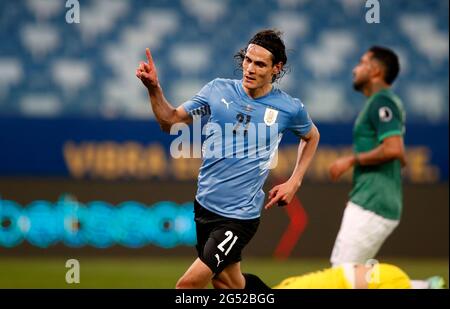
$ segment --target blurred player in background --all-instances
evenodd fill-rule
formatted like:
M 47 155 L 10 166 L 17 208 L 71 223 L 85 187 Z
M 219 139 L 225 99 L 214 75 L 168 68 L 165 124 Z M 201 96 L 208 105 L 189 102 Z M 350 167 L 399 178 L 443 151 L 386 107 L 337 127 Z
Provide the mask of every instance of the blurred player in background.
M 340 228 L 332 253 L 331 260 L 332 266 L 350 262 L 355 263 L 364 263 L 376 255 L 382 244 L 398 225 L 402 209 L 402 192 L 401 167 L 406 164 L 403 137 L 405 130 L 405 114 L 401 100 L 390 89 L 399 72 L 399 61 L 397 55 L 391 50 L 381 47 L 372 47 L 361 57 L 359 64 L 353 69 L 353 83 L 354 89 L 363 93 L 368 99 L 356 120 L 353 132 L 354 154 L 337 159 L 330 167 L 330 173 L 332 180 L 336 181 L 347 170 L 354 166 L 353 179 L 353 185 Z
M 271 30 L 264 30 L 254 35 L 246 47 L 236 55 L 239 65 L 243 72 L 243 80 L 215 79 L 203 87 L 201 91 L 189 101 L 175 108 L 165 99 L 150 52 L 147 48 L 148 63 L 141 63 L 136 72 L 137 76 L 148 89 L 151 106 L 156 118 L 164 131 L 169 131 L 172 125 L 179 123 L 190 123 L 194 116 L 209 116 L 208 124 L 217 125 L 226 130 L 226 124 L 232 124 L 233 134 L 246 136 L 250 125 L 264 124 L 266 128 L 273 127 L 278 128 L 265 137 L 266 143 L 273 146 L 271 152 L 252 158 L 248 156 L 241 157 L 234 148 L 233 141 L 222 141 L 222 133 L 215 129 L 208 135 L 204 143 L 220 140 L 221 156 L 204 156 L 198 179 L 198 188 L 194 204 L 197 235 L 197 247 L 198 257 L 177 283 L 176 288 L 205 288 L 210 281 L 215 288 L 252 288 L 255 276 L 242 275 L 240 267 L 241 252 L 256 232 L 264 200 L 263 185 L 268 174 L 270 165 L 284 130 L 291 130 L 301 138 L 296 165 L 290 179 L 286 182 L 273 188 L 269 193 L 266 209 L 276 204 L 284 205 L 289 203 L 300 186 L 304 175 L 313 157 L 319 141 L 319 134 L 302 103 L 272 85 L 284 72 L 284 67 L 287 61 L 285 46 L 278 32 Z M 231 150 L 233 155 L 224 157 L 223 154 Z
M 337 159 L 330 167 L 330 178 L 335 181 L 353 166 L 353 185 L 350 194 L 350 199 L 345 209 L 340 229 L 335 242 L 331 257 L 331 262 L 334 266 L 346 263 L 364 263 L 376 255 L 383 243 L 398 225 L 401 216 L 403 200 L 402 189 L 401 168 L 406 165 L 405 152 L 403 137 L 405 133 L 405 113 L 401 99 L 390 89 L 400 70 L 398 57 L 392 50 L 382 47 L 374 46 L 365 53 L 353 71 L 353 85 L 355 90 L 361 92 L 368 98 L 362 110 L 356 119 L 353 131 L 353 146 L 354 154 Z M 427 288 L 428 283 L 424 281 L 413 281 L 413 286 L 417 288 Z

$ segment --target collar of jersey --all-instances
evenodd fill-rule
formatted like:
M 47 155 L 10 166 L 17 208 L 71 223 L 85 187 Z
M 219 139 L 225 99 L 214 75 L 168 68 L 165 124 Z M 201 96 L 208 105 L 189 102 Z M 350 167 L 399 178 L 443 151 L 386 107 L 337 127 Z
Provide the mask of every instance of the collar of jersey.
M 243 87 L 243 80 L 241 79 L 238 84 L 239 84 L 238 88 L 240 96 L 244 99 L 253 102 L 260 101 L 265 99 L 273 94 L 276 88 L 272 85 L 272 88 L 270 92 L 263 96 L 256 98 L 255 99 L 250 97 L 245 91 Z

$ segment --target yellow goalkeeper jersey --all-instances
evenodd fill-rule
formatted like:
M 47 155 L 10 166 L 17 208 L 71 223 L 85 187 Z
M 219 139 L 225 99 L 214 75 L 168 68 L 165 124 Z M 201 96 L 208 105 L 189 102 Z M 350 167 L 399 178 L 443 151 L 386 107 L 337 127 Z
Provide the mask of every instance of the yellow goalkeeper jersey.
M 321 271 L 314 272 L 300 276 L 291 277 L 284 280 L 273 288 L 276 289 L 350 289 L 354 288 L 355 274 L 353 264 L 346 264 L 338 267 L 325 269 Z M 385 264 L 377 264 L 367 276 L 369 281 L 368 286 L 369 289 L 406 289 L 411 288 L 409 277 L 399 268 L 393 265 Z

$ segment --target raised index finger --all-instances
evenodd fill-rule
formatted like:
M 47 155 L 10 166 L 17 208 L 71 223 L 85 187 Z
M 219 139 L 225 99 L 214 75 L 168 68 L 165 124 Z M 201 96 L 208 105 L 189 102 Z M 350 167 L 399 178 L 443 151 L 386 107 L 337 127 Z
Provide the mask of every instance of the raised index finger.
M 146 48 L 146 53 L 147 59 L 149 64 L 152 64 L 153 62 L 153 61 L 149 48 Z

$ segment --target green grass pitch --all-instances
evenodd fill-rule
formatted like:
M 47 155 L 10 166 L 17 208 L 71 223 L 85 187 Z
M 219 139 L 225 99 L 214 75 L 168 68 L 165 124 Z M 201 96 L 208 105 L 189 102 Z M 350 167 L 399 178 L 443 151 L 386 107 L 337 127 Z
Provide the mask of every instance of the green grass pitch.
M 66 270 L 65 263 L 66 259 L 51 257 L 0 257 L 0 288 L 174 288 L 177 279 L 184 273 L 194 258 L 146 257 L 135 258 L 131 257 L 80 257 L 80 284 L 67 284 L 65 280 Z M 328 261 L 324 259 L 290 259 L 282 261 L 258 258 L 245 258 L 242 264 L 242 271 L 258 274 L 268 285 L 274 285 L 287 277 L 321 269 L 328 267 Z M 442 275 L 448 283 L 449 273 L 449 264 L 448 259 L 402 259 L 394 258 L 381 261 L 394 264 L 402 268 L 414 279 L 422 279 L 434 275 Z

